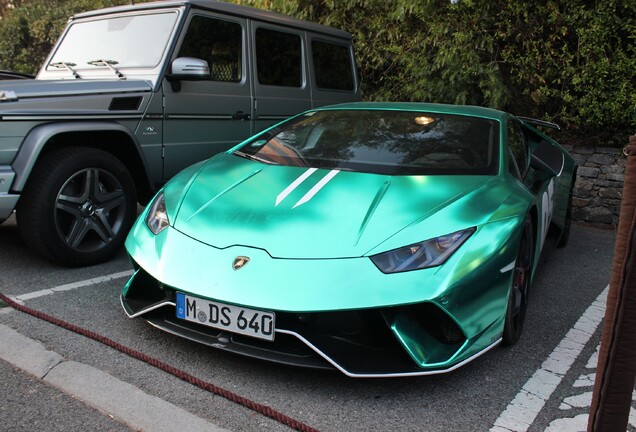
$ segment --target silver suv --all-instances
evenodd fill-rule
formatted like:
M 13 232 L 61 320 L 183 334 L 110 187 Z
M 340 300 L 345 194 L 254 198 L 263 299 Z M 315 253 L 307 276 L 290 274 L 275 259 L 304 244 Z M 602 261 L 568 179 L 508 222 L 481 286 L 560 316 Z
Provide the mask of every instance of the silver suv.
M 361 99 L 350 33 L 256 9 L 208 0 L 186 0 L 149 3 L 93 11 L 74 16 L 34 80 L 0 81 L 0 223 L 16 210 L 19 229 L 26 243 L 48 259 L 67 266 L 88 265 L 107 260 L 120 248 L 135 217 L 138 202 L 145 203 L 164 182 L 186 166 L 224 150 L 280 120 L 316 106 Z

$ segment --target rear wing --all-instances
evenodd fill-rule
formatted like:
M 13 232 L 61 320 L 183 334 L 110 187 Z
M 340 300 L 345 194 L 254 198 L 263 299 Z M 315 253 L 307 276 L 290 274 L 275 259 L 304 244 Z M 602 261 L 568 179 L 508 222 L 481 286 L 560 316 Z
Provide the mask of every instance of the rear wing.
M 558 124 L 538 119 L 530 118 L 529 117 L 517 116 L 518 119 L 526 123 L 527 123 L 538 126 L 542 126 L 546 127 L 560 131 L 562 129 L 561 128 Z

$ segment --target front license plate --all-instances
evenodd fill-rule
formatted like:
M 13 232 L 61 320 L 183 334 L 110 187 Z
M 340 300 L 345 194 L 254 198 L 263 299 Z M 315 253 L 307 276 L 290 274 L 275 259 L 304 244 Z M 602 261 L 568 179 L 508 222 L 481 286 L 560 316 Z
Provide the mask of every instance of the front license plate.
M 176 316 L 187 321 L 195 322 L 215 328 L 270 341 L 274 340 L 275 320 L 275 313 L 268 312 L 210 301 L 190 296 L 183 293 L 176 293 Z

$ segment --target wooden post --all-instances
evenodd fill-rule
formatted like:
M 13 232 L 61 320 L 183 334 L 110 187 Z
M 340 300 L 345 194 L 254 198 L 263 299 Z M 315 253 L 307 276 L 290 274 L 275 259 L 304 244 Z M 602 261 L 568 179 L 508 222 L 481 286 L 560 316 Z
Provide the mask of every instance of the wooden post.
M 622 201 L 609 290 L 593 396 L 588 423 L 588 432 L 617 432 L 626 430 L 632 401 L 632 394 L 636 380 L 636 136 L 631 136 L 626 150 L 627 160 Z

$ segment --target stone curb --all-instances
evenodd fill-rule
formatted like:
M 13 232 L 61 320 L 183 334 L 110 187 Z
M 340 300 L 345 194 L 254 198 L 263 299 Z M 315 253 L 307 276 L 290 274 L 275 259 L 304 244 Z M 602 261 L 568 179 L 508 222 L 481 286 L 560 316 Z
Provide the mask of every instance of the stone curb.
M 227 431 L 170 403 L 151 395 L 132 385 L 120 380 L 105 372 L 88 365 L 66 360 L 56 352 L 48 350 L 39 342 L 26 337 L 7 326 L 0 324 L 0 359 L 4 360 L 16 367 L 36 377 L 92 407 L 115 418 L 135 430 L 145 431 L 170 432 L 177 430 L 223 432 Z

